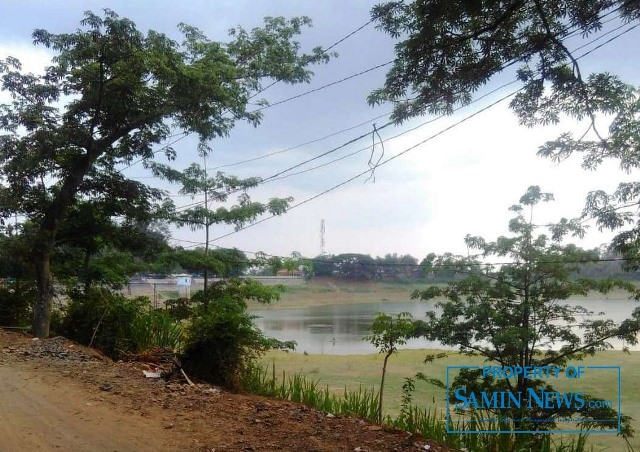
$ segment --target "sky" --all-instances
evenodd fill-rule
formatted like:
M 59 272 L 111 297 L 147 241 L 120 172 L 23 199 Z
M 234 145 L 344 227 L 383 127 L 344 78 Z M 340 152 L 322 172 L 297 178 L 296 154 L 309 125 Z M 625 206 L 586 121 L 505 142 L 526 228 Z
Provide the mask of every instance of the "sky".
M 584 131 L 584 125 L 566 121 L 557 126 L 530 129 L 519 126 L 506 101 L 496 102 L 514 90 L 514 84 L 487 96 L 446 118 L 422 117 L 379 132 L 384 141 L 384 159 L 405 152 L 377 169 L 373 178 L 368 173 L 326 193 L 322 193 L 367 170 L 371 154 L 373 124 L 382 125 L 388 120 L 391 105 L 369 106 L 365 98 L 373 90 L 384 85 L 385 67 L 264 110 L 264 119 L 257 128 L 240 123 L 227 138 L 215 140 L 206 164 L 210 169 L 244 177 L 257 176 L 265 178 L 339 146 L 359 135 L 367 137 L 292 171 L 311 170 L 264 184 L 249 193 L 255 201 L 264 201 L 273 197 L 293 197 L 295 207 L 283 216 L 264 221 L 235 234 L 231 226 L 212 226 L 214 245 L 285 256 L 296 250 L 306 257 L 321 254 L 320 221 L 325 223 L 324 252 L 331 254 L 354 252 L 382 256 L 388 253 L 409 254 L 421 259 L 429 253 L 466 253 L 463 240 L 467 233 L 493 239 L 508 232 L 509 209 L 530 185 L 540 185 L 544 192 L 553 192 L 557 201 L 535 212 L 539 223 L 580 216 L 587 192 L 598 189 L 612 191 L 619 182 L 636 176 L 619 171 L 616 162 L 607 162 L 596 171 L 583 171 L 578 158 L 557 164 L 535 156 L 539 145 L 565 131 Z M 72 31 L 78 27 L 84 11 L 108 8 L 134 21 L 141 30 L 153 29 L 178 39 L 177 23 L 184 22 L 199 28 L 212 39 L 225 41 L 228 28 L 240 25 L 248 29 L 259 26 L 264 16 L 310 16 L 314 26 L 299 37 L 303 50 L 329 46 L 368 22 L 374 1 L 352 1 L 324 0 L 320 2 L 285 0 L 240 1 L 146 1 L 72 0 L 44 2 L 40 0 L 3 0 L 0 21 L 0 59 L 10 55 L 19 58 L 26 70 L 39 72 L 53 55 L 31 45 L 31 32 L 39 27 L 55 33 Z M 340 55 L 325 66 L 314 68 L 315 75 L 309 85 L 275 85 L 261 95 L 272 104 L 392 60 L 394 40 L 370 24 L 334 47 Z M 582 71 L 607 70 L 637 85 L 640 69 L 636 48 L 640 29 L 635 29 L 581 60 Z M 169 190 L 177 207 L 203 199 L 178 196 L 179 188 L 155 179 L 138 164 L 122 170 L 126 176 Z M 196 153 L 196 140 L 190 137 L 174 144 L 179 157 L 171 164 L 181 169 L 202 160 Z M 172 230 L 173 244 L 189 247 L 204 242 L 204 231 Z M 594 227 L 580 244 L 589 249 L 609 240 L 612 234 L 599 234 Z M 477 93 L 478 98 L 512 79 L 512 72 L 498 77 Z M 351 153 L 355 154 L 321 168 L 309 169 Z M 234 163 L 285 150 L 270 157 L 238 164 Z M 382 155 L 379 143 L 373 150 L 374 161 Z M 577 40 L 567 43 L 570 48 L 583 44 Z M 0 92 L 0 103 L 8 98 Z

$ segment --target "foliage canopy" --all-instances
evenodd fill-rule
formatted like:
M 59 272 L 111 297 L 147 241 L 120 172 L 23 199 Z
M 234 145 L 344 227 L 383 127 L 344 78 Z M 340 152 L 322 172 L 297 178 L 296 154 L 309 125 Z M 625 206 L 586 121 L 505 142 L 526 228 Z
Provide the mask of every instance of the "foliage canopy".
M 624 0 L 509 0 L 505 1 L 427 0 L 383 1 L 372 9 L 372 16 L 382 30 L 398 40 L 395 48 L 396 58 L 383 86 L 367 98 L 372 105 L 390 101 L 395 105 L 392 117 L 397 123 L 425 113 L 452 113 L 455 107 L 470 103 L 476 91 L 513 67 L 521 88 L 511 101 L 511 108 L 522 124 L 529 127 L 559 123 L 564 116 L 580 121 L 585 129 L 577 134 L 565 133 L 539 147 L 539 155 L 559 162 L 575 154 L 581 155 L 584 168 L 595 170 L 604 160 L 613 159 L 619 162 L 621 169 L 631 171 L 640 167 L 640 95 L 638 89 L 610 72 L 583 73 L 581 57 L 640 25 L 640 2 Z M 582 218 L 595 218 L 599 228 L 619 229 L 631 223 L 632 229 L 618 234 L 612 247 L 632 260 L 629 265 L 636 268 L 640 237 L 640 223 L 634 209 L 640 201 L 640 182 L 621 183 L 613 193 L 597 190 L 588 195 Z M 613 28 L 619 24 L 625 29 L 594 46 L 594 41 L 619 28 Z M 577 48 L 571 49 L 572 42 L 587 41 Z
M 178 153 L 170 144 L 157 149 L 177 134 L 196 134 L 205 153 L 207 140 L 227 135 L 238 120 L 256 125 L 260 122 L 262 112 L 248 109 L 248 100 L 259 92 L 265 79 L 294 83 L 310 81 L 309 65 L 328 61 L 330 55 L 317 48 L 308 54 L 301 53 L 295 38 L 311 21 L 307 18 L 266 17 L 263 27 L 248 31 L 238 27 L 230 31 L 230 43 L 210 41 L 199 29 L 180 23 L 181 43 L 153 30 L 144 33 L 138 30 L 133 22 L 107 9 L 102 16 L 87 11 L 79 29 L 71 33 L 54 34 L 42 29 L 33 32 L 33 42 L 57 54 L 41 76 L 22 72 L 19 61 L 10 57 L 0 61 L 1 89 L 11 95 L 11 103 L 0 106 L 0 178 L 0 216 L 5 217 L 19 212 L 34 224 L 35 231 L 31 253 L 36 269 L 39 296 L 34 315 L 34 333 L 47 337 L 53 290 L 50 262 L 62 224 L 68 221 L 71 208 L 82 198 L 110 206 L 109 216 L 149 219 L 158 213 L 162 192 L 127 178 L 118 169 L 138 161 L 150 162 L 158 151 L 173 159 Z

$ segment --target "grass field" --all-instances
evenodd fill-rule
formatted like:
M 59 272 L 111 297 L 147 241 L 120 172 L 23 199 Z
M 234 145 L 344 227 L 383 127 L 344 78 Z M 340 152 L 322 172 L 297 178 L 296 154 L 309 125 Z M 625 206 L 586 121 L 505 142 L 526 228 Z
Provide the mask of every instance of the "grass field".
M 356 390 L 360 387 L 371 388 L 379 384 L 383 355 L 349 355 L 345 356 L 289 354 L 280 352 L 271 352 L 262 359 L 263 365 L 276 366 L 276 372 L 289 374 L 300 373 L 312 380 L 319 380 L 337 393 L 341 393 L 345 387 Z M 428 364 L 423 364 L 424 357 L 430 353 L 439 352 L 432 350 L 403 350 L 390 358 L 385 386 L 384 411 L 389 414 L 397 414 L 400 406 L 403 380 L 420 372 L 432 377 L 445 381 L 447 366 L 482 365 L 481 361 L 456 353 Z M 606 351 L 578 364 L 586 366 L 620 366 L 622 378 L 621 398 L 622 404 L 622 412 L 634 418 L 634 425 L 640 435 L 640 352 L 625 353 L 617 351 Z M 617 403 L 617 374 L 613 371 L 592 369 L 578 382 L 569 382 L 565 379 L 560 379 L 553 385 L 559 390 L 584 391 Z M 414 397 L 415 404 L 425 408 L 434 407 L 440 410 L 445 410 L 445 391 L 423 382 L 417 382 Z M 596 452 L 607 447 L 612 451 L 624 450 L 624 442 L 613 435 L 592 434 L 589 442 L 594 445 Z M 640 450 L 640 436 L 632 439 L 632 444 L 636 450 Z
M 310 307 L 323 305 L 380 302 L 405 302 L 411 300 L 411 294 L 416 290 L 422 290 L 431 283 L 418 281 L 412 282 L 381 282 L 359 281 L 355 282 L 333 278 L 316 278 L 307 281 L 302 285 L 286 287 L 280 300 L 269 305 L 267 309 L 282 309 L 298 307 Z M 630 295 L 620 290 L 615 290 L 606 295 L 595 293 L 590 294 L 587 299 L 598 300 L 603 299 L 617 300 L 628 299 Z M 264 309 L 265 307 L 254 302 L 249 304 L 250 309 Z
M 410 300 L 411 294 L 414 290 L 425 288 L 425 283 L 409 282 L 400 283 L 390 282 L 353 282 L 331 278 L 317 278 L 305 282 L 304 286 L 287 286 L 280 300 L 271 304 L 268 309 L 281 309 L 299 307 L 310 307 L 322 305 L 377 302 L 381 301 L 388 302 L 405 302 Z M 250 308 L 264 309 L 264 306 L 254 303 L 250 303 Z

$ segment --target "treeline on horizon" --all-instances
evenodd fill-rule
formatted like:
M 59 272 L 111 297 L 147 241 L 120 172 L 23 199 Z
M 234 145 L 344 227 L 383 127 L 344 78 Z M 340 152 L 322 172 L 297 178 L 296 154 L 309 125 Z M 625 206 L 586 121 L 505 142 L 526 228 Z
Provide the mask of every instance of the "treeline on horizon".
M 259 252 L 252 259 L 243 251 L 233 248 L 220 248 L 208 251 L 206 259 L 203 248 L 185 249 L 179 247 L 166 249 L 149 267 L 156 276 L 179 273 L 187 273 L 197 276 L 203 275 L 204 263 L 208 262 L 209 274 L 214 277 L 269 276 L 283 275 L 290 276 L 302 276 L 307 278 L 326 277 L 357 281 L 414 281 L 445 282 L 457 280 L 473 273 L 483 273 L 491 263 L 446 253 L 440 256 L 430 252 L 423 260 L 408 254 L 389 253 L 381 257 L 360 253 L 322 254 L 309 259 L 294 251 L 290 256 L 274 256 Z M 630 280 L 637 279 L 637 272 L 624 268 L 624 261 L 602 248 L 591 250 L 592 261 L 581 264 L 575 273 L 574 277 L 601 278 L 616 278 Z
M 146 225 L 142 228 L 131 225 L 121 225 L 109 241 L 103 239 L 99 245 L 94 238 L 76 244 L 72 239 L 61 245 L 52 263 L 52 270 L 59 281 L 73 280 L 77 283 L 89 286 L 93 284 L 113 286 L 124 285 L 133 275 L 162 276 L 184 272 L 200 277 L 206 267 L 211 277 L 224 277 L 294 275 L 308 277 L 330 277 L 358 281 L 390 281 L 423 280 L 434 282 L 445 282 L 483 271 L 490 263 L 447 253 L 440 255 L 430 253 L 422 259 L 408 254 L 389 253 L 381 257 L 360 253 L 325 254 L 309 258 L 294 251 L 288 256 L 274 256 L 259 252 L 250 257 L 243 251 L 233 248 L 216 248 L 205 251 L 203 247 L 191 248 L 173 247 L 168 244 L 168 231 Z M 7 280 L 19 279 L 25 281 L 34 279 L 27 249 L 29 236 L 28 231 L 9 231 L 0 232 L 0 278 Z M 591 251 L 593 261 L 581 264 L 575 277 L 636 279 L 636 272 L 628 272 L 618 257 L 602 247 Z

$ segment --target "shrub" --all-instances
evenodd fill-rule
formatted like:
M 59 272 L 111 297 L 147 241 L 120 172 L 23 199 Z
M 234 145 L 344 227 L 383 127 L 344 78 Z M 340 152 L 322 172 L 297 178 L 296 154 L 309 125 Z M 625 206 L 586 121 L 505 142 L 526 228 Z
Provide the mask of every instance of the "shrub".
M 234 300 L 224 299 L 199 307 L 188 330 L 188 338 L 183 358 L 183 363 L 188 372 L 194 376 L 212 383 L 236 388 L 240 386 L 243 374 L 248 368 L 250 363 L 270 347 L 270 341 L 253 323 L 253 316 L 249 315 L 243 305 Z
M 138 352 L 158 348 L 168 349 L 172 351 L 177 352 L 182 346 L 184 339 L 184 329 L 178 320 L 177 322 L 168 312 L 163 310 L 153 309 L 140 313 L 134 320 L 131 331 L 133 336 L 131 338 L 134 345 L 134 351 Z
M 144 351 L 154 347 L 178 348 L 183 338 L 183 330 L 179 323 L 170 318 L 168 313 L 152 310 L 151 303 L 147 297 L 128 298 L 101 288 L 94 288 L 86 292 L 75 291 L 70 294 L 71 300 L 62 327 L 63 332 L 67 337 L 85 345 L 91 345 L 102 350 L 106 354 L 114 358 L 120 358 L 126 354 Z
M 186 298 L 182 297 L 180 298 L 170 299 L 165 302 L 165 308 L 169 315 L 173 318 L 177 320 L 183 320 L 187 319 L 193 315 L 192 301 Z
M 245 302 L 234 297 L 223 297 L 197 307 L 188 330 L 188 336 L 183 357 L 183 365 L 191 375 L 211 383 L 239 389 L 243 386 L 243 381 L 248 375 L 255 364 L 256 359 L 269 349 L 294 349 L 295 342 L 281 342 L 266 336 L 256 327 L 253 321 L 255 317 L 249 314 Z
M 22 327 L 30 325 L 32 314 L 31 308 L 36 298 L 37 294 L 35 286 L 32 284 L 13 282 L 8 282 L 0 287 L 0 326 Z

